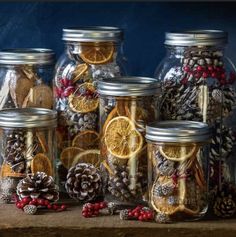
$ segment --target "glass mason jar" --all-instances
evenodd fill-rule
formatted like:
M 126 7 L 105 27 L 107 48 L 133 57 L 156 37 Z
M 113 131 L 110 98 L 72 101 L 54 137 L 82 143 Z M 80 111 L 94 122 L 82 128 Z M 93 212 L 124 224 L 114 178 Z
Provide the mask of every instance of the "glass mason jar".
M 164 222 L 190 220 L 194 220 L 203 217 L 207 210 L 208 206 L 208 149 L 207 145 L 211 137 L 211 131 L 207 124 L 199 122 L 185 121 L 165 121 L 161 122 L 156 122 L 149 124 L 146 128 L 146 137 L 148 145 L 148 179 L 149 201 L 150 206 L 156 211 L 156 222 Z
M 4 50 L 0 51 L 0 109 L 11 108 L 16 108 L 37 107 L 41 108 L 52 109 L 53 105 L 53 93 L 51 84 L 53 76 L 54 62 L 54 54 L 52 50 L 46 49 L 29 48 L 27 49 L 12 49 Z
M 55 76 L 54 80 L 55 108 L 58 112 L 58 125 L 57 134 L 60 159 L 58 163 L 58 171 L 62 191 L 66 178 L 67 170 L 78 162 L 93 160 L 99 155 L 98 112 L 99 108 L 99 101 L 96 89 L 96 80 L 102 78 L 110 78 L 124 74 L 121 63 L 122 59 L 122 45 L 123 33 L 121 29 L 114 27 L 92 27 L 88 28 L 73 28 L 63 29 L 63 39 L 65 42 L 65 51 L 57 63 Z
M 154 121 L 158 119 L 158 102 L 160 94 L 160 87 L 156 80 L 152 78 L 134 77 L 120 77 L 112 80 L 106 79 L 98 81 L 98 91 L 100 99 L 100 131 L 101 143 L 100 148 L 101 154 L 104 185 L 105 200 L 113 202 L 118 205 L 133 205 L 147 201 L 147 160 L 145 136 L 145 127 L 147 123 Z
M 14 109 L 0 110 L 0 137 L 1 135 L 0 144 L 0 202 L 10 202 L 12 194 L 14 194 L 16 190 L 16 186 L 20 179 L 24 178 L 28 174 L 38 172 L 36 171 L 44 172 L 48 175 L 55 177 L 55 163 L 56 153 L 55 130 L 57 123 L 57 115 L 55 111 L 41 108 L 18 108 Z
M 163 95 L 161 106 L 161 114 L 163 120 L 188 120 L 205 122 L 214 127 L 214 132 L 210 147 L 210 189 L 221 188 L 221 183 L 235 181 L 235 165 L 233 147 L 235 144 L 235 138 L 233 132 L 233 127 L 235 130 L 235 112 L 234 108 L 235 104 L 235 68 L 231 61 L 225 56 L 224 51 L 228 38 L 227 33 L 221 31 L 209 30 L 203 31 L 190 31 L 175 33 L 166 33 L 166 38 L 165 43 L 167 50 L 167 55 L 157 69 L 155 77 L 159 79 L 162 85 Z

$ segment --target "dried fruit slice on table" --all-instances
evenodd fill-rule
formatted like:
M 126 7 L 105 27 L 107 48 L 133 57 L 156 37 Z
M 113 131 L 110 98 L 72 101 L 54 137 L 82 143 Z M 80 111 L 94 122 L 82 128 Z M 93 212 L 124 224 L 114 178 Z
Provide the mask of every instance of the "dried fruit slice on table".
M 88 69 L 88 65 L 85 63 L 77 65 L 73 73 L 72 78 L 73 76 L 72 82 L 74 83 L 81 79 L 82 76 L 86 73 Z
M 112 59 L 115 49 L 113 43 L 86 43 L 82 45 L 81 44 L 81 49 L 80 56 L 82 60 L 86 63 L 91 64 L 102 64 L 106 63 Z
M 73 147 L 68 147 L 66 148 L 62 151 L 60 155 L 60 159 L 64 167 L 68 169 L 72 166 L 74 159 L 79 153 L 83 151 L 81 148 Z
M 96 167 L 99 167 L 101 162 L 103 161 L 102 156 L 101 158 L 100 151 L 97 149 L 90 149 L 92 150 L 87 150 L 82 152 L 75 156 L 74 160 L 73 161 L 72 166 L 76 165 L 78 163 L 88 163 L 92 164 Z
M 105 133 L 104 135 L 105 139 L 105 143 L 109 152 L 116 157 L 124 159 L 130 158 L 138 153 L 141 149 L 143 145 L 143 139 L 141 134 L 137 131 L 133 122 L 128 118 L 124 116 L 120 116 L 115 118 L 114 118 L 110 121 L 105 129 Z
M 69 107 L 70 107 L 72 111 L 79 113 L 86 113 L 91 112 L 97 109 L 98 108 L 99 100 L 98 101 L 96 90 L 93 84 L 91 83 L 82 83 L 73 95 L 72 93 L 69 97 Z
M 35 87 L 31 88 L 28 94 L 25 98 L 22 107 L 37 107 L 51 109 L 53 105 L 53 94 L 52 89 L 48 86 L 44 84 L 40 84 L 42 85 L 33 86 Z
M 90 149 L 95 149 L 99 147 L 99 134 L 96 132 L 91 130 L 88 130 L 84 131 L 75 136 L 75 137 L 72 142 L 72 146 L 74 146 L 85 150 Z
M 196 153 L 198 149 L 196 145 L 197 144 L 192 144 L 191 146 L 182 144 L 180 145 L 175 146 L 171 145 L 164 145 L 159 147 L 159 150 L 162 156 L 163 156 L 167 159 L 174 161 L 183 161 L 191 157 L 196 154 Z
M 31 169 L 32 173 L 41 172 L 47 173 L 46 174 L 51 176 L 53 175 L 53 171 L 51 162 L 49 158 L 44 154 L 42 153 L 37 153 L 33 158 L 31 162 Z

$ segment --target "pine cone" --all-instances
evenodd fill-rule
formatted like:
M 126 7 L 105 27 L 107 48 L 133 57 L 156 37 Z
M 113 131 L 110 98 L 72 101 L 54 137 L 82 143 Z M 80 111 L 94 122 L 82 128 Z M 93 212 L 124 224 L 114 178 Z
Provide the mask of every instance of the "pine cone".
M 170 223 L 171 221 L 170 217 L 168 217 L 170 216 L 164 213 L 156 213 L 155 217 L 155 221 L 158 223 Z
M 20 130 L 16 130 L 9 132 L 6 136 L 5 158 L 6 163 L 10 165 L 13 171 L 21 173 L 24 173 L 26 168 L 25 151 L 25 145 L 26 135 L 24 131 Z
M 129 210 L 127 209 L 123 209 L 125 210 L 121 210 L 120 213 L 120 219 L 123 220 L 128 220 L 129 219 L 129 215 L 127 214 L 129 214 Z
M 98 171 L 92 164 L 80 163 L 69 169 L 65 186 L 66 190 L 70 197 L 76 200 L 85 202 L 93 200 L 98 197 L 98 196 L 101 192 L 102 186 L 102 180 L 100 175 Z
M 57 201 L 59 197 L 59 194 L 57 185 L 55 185 L 54 180 L 51 176 L 49 176 L 43 172 L 38 172 L 34 174 L 28 174 L 28 176 L 20 181 L 17 186 L 17 193 L 20 199 L 22 199 L 25 197 L 37 198 L 41 198 L 46 199 L 50 201 Z
M 37 210 L 37 206 L 33 205 L 26 205 L 26 207 L 25 205 L 23 209 L 26 214 L 32 215 L 36 214 Z
M 141 172 L 137 172 L 137 175 L 136 180 L 137 178 L 136 186 L 134 190 L 131 190 L 130 187 L 129 170 L 127 166 L 118 166 L 114 165 L 114 175 L 110 176 L 109 177 L 108 186 L 108 190 L 112 195 L 116 197 L 122 201 L 130 201 L 135 199 L 142 195 L 142 189 L 144 188 L 145 184 L 142 179 L 143 175 L 143 173 Z
M 171 176 L 175 171 L 175 166 L 174 168 L 175 162 L 172 161 L 165 158 L 161 154 L 159 151 L 157 151 L 155 156 L 157 161 L 157 168 L 161 175 L 166 176 Z
M 219 188 L 214 190 L 214 193 L 212 190 L 212 198 L 211 196 L 212 201 L 209 203 L 213 203 L 213 206 L 209 206 L 214 209 L 213 210 L 213 211 L 216 216 L 224 218 L 231 217 L 236 213 L 236 189 L 235 185 L 228 183 L 223 183 L 221 189 L 221 191 Z

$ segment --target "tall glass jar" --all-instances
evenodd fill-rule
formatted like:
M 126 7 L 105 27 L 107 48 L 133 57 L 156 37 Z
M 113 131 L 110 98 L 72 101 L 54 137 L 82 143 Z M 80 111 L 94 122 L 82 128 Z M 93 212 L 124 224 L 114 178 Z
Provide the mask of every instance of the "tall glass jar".
M 147 160 L 145 136 L 145 127 L 147 123 L 154 121 L 158 119 L 158 110 L 160 91 L 160 87 L 156 80 L 152 78 L 134 77 L 120 77 L 112 80 L 106 79 L 98 81 L 98 91 L 100 98 L 100 127 L 101 147 L 100 145 L 103 173 L 105 199 L 119 205 L 134 205 L 147 200 Z
M 53 105 L 53 94 L 51 82 L 53 77 L 54 59 L 54 54 L 52 50 L 46 49 L 29 48 L 27 49 L 12 49 L 4 50 L 0 51 L 0 109 L 11 108 L 16 108 L 37 107 L 41 108 L 52 109 Z
M 0 149 L 0 202 L 10 202 L 12 195 L 16 190 L 17 183 L 28 174 L 39 172 L 43 172 L 50 176 L 55 176 L 55 163 L 56 153 L 55 130 L 57 122 L 57 115 L 55 111 L 41 108 L 18 108 L 14 109 L 0 110 L 0 132 L 1 136 Z
M 235 182 L 235 162 L 233 148 L 235 144 L 235 137 L 233 133 L 233 127 L 235 130 L 235 113 L 234 109 L 235 103 L 235 68 L 230 59 L 225 56 L 224 52 L 228 39 L 227 33 L 222 31 L 212 30 L 175 32 L 166 33 L 166 37 L 165 44 L 167 49 L 167 53 L 163 61 L 158 67 L 156 71 L 156 77 L 161 81 L 163 92 L 163 96 L 161 108 L 162 119 L 167 120 L 188 120 L 205 122 L 214 127 L 214 132 L 210 147 L 210 189 L 221 188 L 222 182 Z
M 156 122 L 149 124 L 146 128 L 146 137 L 148 145 L 148 178 L 149 200 L 150 205 L 156 212 L 156 222 L 162 222 L 193 220 L 198 219 L 204 216 L 208 207 L 208 153 L 207 144 L 209 143 L 211 136 L 210 128 L 205 123 L 189 121 L 164 121 L 162 122 Z
M 54 81 L 55 103 L 55 108 L 58 112 L 59 119 L 57 133 L 59 154 L 60 159 L 58 163 L 58 169 L 61 187 L 63 187 L 66 179 L 66 175 L 69 168 L 77 163 L 78 160 L 86 162 L 99 156 L 98 112 L 99 108 L 99 101 L 96 89 L 96 80 L 102 78 L 110 78 L 124 74 L 121 63 L 123 58 L 122 53 L 122 45 L 123 33 L 121 29 L 114 27 L 90 27 L 88 28 L 71 28 L 63 29 L 63 39 L 65 42 L 65 51 L 57 63 Z

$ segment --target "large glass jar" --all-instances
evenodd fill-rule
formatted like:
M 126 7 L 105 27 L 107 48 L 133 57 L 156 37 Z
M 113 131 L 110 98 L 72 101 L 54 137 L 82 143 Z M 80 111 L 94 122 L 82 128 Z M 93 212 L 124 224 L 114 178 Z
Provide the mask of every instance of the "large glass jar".
M 162 85 L 163 95 L 161 110 L 162 120 L 188 120 L 205 122 L 214 127 L 214 132 L 210 147 L 210 189 L 221 188 L 222 182 L 235 182 L 235 162 L 233 148 L 235 144 L 235 138 L 233 134 L 233 128 L 235 128 L 235 113 L 233 117 L 235 102 L 235 68 L 231 61 L 225 56 L 224 52 L 228 38 L 227 33 L 215 30 L 207 30 L 203 31 L 194 31 L 167 33 L 165 43 L 167 50 L 166 56 L 155 72 Z
M 57 133 L 59 154 L 60 160 L 58 163 L 58 169 L 61 187 L 62 188 L 65 182 L 68 169 L 79 161 L 87 162 L 96 158 L 99 154 L 98 112 L 99 108 L 99 101 L 96 89 L 96 80 L 102 78 L 110 78 L 124 74 L 121 63 L 122 59 L 122 45 L 123 33 L 121 29 L 114 27 L 91 27 L 89 28 L 73 28 L 63 29 L 63 39 L 65 42 L 65 51 L 57 63 L 54 81 L 55 103 L 55 108 L 58 112 L 58 126 Z
M 151 78 L 133 77 L 123 77 L 119 78 L 115 78 L 111 81 L 108 79 L 98 81 L 98 91 L 100 98 L 100 116 L 101 158 L 103 173 L 105 199 L 118 205 L 133 205 L 147 201 L 147 148 L 145 140 L 145 127 L 147 123 L 154 121 L 158 119 L 158 102 L 160 94 L 160 87 L 156 80 Z
M 50 176 L 55 176 L 55 165 L 56 151 L 55 130 L 57 123 L 57 115 L 55 111 L 41 108 L 18 108 L 14 109 L 0 110 L 0 137 L 1 135 L 0 144 L 0 202 L 10 202 L 12 196 L 16 190 L 17 183 L 28 174 L 39 172 L 43 172 Z
M 207 146 L 211 137 L 211 131 L 207 124 L 199 122 L 187 121 L 164 121 L 162 122 L 156 122 L 149 124 L 146 128 L 146 135 L 148 146 L 148 178 L 149 200 L 150 205 L 156 212 L 156 222 L 162 222 L 193 220 L 198 219 L 204 216 L 208 207 L 208 151 Z
M 54 64 L 54 54 L 52 50 L 46 49 L 29 48 L 27 49 L 12 49 L 4 50 L 0 51 L 0 109 L 11 108 L 16 108 L 37 107 L 41 108 L 52 109 L 53 105 L 53 100 L 52 83 Z

